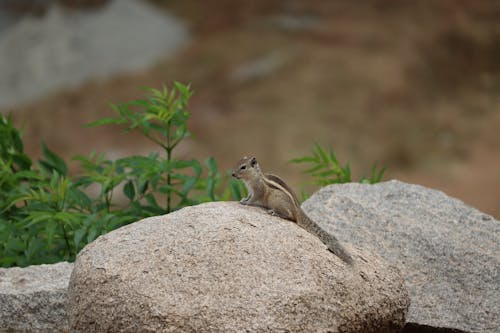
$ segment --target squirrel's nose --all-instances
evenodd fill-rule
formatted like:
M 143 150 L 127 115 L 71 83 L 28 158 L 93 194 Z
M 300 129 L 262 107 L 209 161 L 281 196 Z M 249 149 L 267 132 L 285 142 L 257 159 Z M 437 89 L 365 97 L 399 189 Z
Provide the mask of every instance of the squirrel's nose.
M 236 178 L 236 175 L 234 171 L 231 173 L 232 177 Z

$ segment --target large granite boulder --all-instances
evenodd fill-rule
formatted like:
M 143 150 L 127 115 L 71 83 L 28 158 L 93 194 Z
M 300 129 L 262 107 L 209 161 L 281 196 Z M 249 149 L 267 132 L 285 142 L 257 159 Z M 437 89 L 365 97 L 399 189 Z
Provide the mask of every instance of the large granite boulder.
M 355 266 L 348 266 L 333 254 L 315 237 L 291 222 L 267 214 L 263 209 L 243 206 L 235 202 L 220 202 L 188 207 L 164 216 L 149 218 L 121 228 L 99 238 L 81 251 L 75 263 L 68 290 L 68 309 L 71 332 L 78 332 L 313 332 L 396 332 L 404 325 L 409 299 L 397 269 L 388 265 L 376 255 L 347 246 L 355 258 Z
M 43 333 L 62 332 L 68 329 L 68 323 L 66 309 L 66 291 L 73 264 L 63 262 L 52 265 L 45 265 L 31 266 L 24 268 L 0 268 L 0 332 L 32 332 Z
M 411 304 L 407 321 L 434 327 L 446 327 L 472 332 L 499 332 L 500 328 L 500 222 L 439 191 L 395 181 L 390 181 L 374 185 L 351 184 L 335 185 L 323 188 L 304 203 L 303 208 L 315 220 L 324 222 L 323 226 L 341 240 L 378 254 L 398 267 L 404 275 L 411 297 Z

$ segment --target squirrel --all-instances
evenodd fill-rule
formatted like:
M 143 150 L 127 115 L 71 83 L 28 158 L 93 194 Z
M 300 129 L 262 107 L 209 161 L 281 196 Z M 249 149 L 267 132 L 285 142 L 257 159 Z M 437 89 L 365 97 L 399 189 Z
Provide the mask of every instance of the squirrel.
M 294 193 L 291 189 L 282 179 L 275 175 L 263 173 L 255 157 L 248 157 L 244 156 L 237 164 L 232 172 L 232 176 L 237 179 L 241 179 L 244 182 L 248 192 L 248 197 L 242 199 L 240 203 L 244 205 L 257 206 L 267 209 L 270 214 L 295 222 L 307 231 L 318 237 L 328 248 L 331 252 L 350 265 L 353 263 L 353 259 L 334 236 L 328 233 L 308 217 L 302 209 Z

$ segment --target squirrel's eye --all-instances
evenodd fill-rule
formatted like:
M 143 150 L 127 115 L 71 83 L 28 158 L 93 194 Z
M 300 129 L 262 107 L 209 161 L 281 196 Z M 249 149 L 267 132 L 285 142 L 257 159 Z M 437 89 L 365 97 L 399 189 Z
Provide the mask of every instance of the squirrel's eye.
M 242 165 L 240 168 L 240 170 L 245 170 L 246 169 L 246 165 Z

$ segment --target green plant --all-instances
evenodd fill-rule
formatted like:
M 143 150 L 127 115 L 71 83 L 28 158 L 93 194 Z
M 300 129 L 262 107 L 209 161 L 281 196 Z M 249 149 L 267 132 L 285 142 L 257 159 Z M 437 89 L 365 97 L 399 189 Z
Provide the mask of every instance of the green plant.
M 118 117 L 100 119 L 90 126 L 117 124 L 123 126 L 126 131 L 138 131 L 159 146 L 165 155 L 154 153 L 147 156 L 131 156 L 113 161 L 95 153 L 74 158 L 81 164 L 82 174 L 70 177 L 65 161 L 42 144 L 43 158 L 35 165 L 24 152 L 21 132 L 14 127 L 10 117 L 0 117 L 0 266 L 25 266 L 30 264 L 51 263 L 64 260 L 72 261 L 81 248 L 102 234 L 145 217 L 167 213 L 185 206 L 207 201 L 241 197 L 241 185 L 229 177 L 229 187 L 222 189 L 223 178 L 213 158 L 206 159 L 204 165 L 195 159 L 183 160 L 175 157 L 174 150 L 181 141 L 188 136 L 187 123 L 189 116 L 187 106 L 191 93 L 189 87 L 176 82 L 169 91 L 165 86 L 162 91 L 148 88 L 148 98 L 112 106 Z M 115 199 L 121 190 L 124 200 Z
M 293 159 L 290 162 L 298 164 L 309 164 L 310 166 L 304 173 L 309 174 L 313 179 L 313 183 L 317 185 L 324 186 L 337 183 L 347 183 L 352 181 L 351 171 L 349 162 L 348 161 L 344 167 L 340 164 L 331 148 L 327 151 L 318 144 L 315 144 L 312 151 L 312 155 Z M 376 163 L 372 166 L 370 178 L 362 177 L 359 182 L 371 184 L 377 183 L 381 181 L 386 168 L 377 169 Z
M 192 93 L 188 86 L 175 82 L 170 90 L 165 87 L 161 90 L 146 88 L 149 93 L 149 98 L 145 100 L 137 100 L 113 106 L 117 118 L 102 118 L 88 126 L 98 126 L 112 124 L 122 126 L 126 132 L 137 131 L 156 144 L 164 153 L 164 157 L 156 153 L 145 156 L 133 156 L 120 159 L 114 162 L 90 158 L 79 157 L 90 176 L 85 180 L 88 184 L 95 183 L 101 184 L 101 194 L 107 203 L 111 202 L 112 189 L 124 181 L 123 193 L 129 200 L 128 206 L 135 211 L 146 211 L 151 215 L 170 212 L 182 207 L 206 201 L 212 201 L 221 199 L 238 193 L 226 191 L 219 196 L 217 194 L 222 181 L 222 177 L 213 158 L 205 159 L 206 176 L 202 177 L 204 169 L 202 163 L 195 159 L 186 160 L 175 158 L 174 150 L 182 140 L 190 135 L 186 125 L 190 115 L 186 108 L 190 97 Z M 159 198 L 164 198 L 164 206 L 158 203 Z
M 0 158 L 0 266 L 18 265 L 22 266 L 34 263 L 51 262 L 67 259 L 75 255 L 77 248 L 74 241 L 74 233 L 77 228 L 75 221 L 83 218 L 82 213 L 75 209 L 81 196 L 86 196 L 75 188 L 70 180 L 66 177 L 67 169 L 66 164 L 42 143 L 42 147 L 44 158 L 38 162 L 38 168 L 34 168 L 32 161 L 24 152 L 21 132 L 14 127 L 10 117 L 0 116 Z

